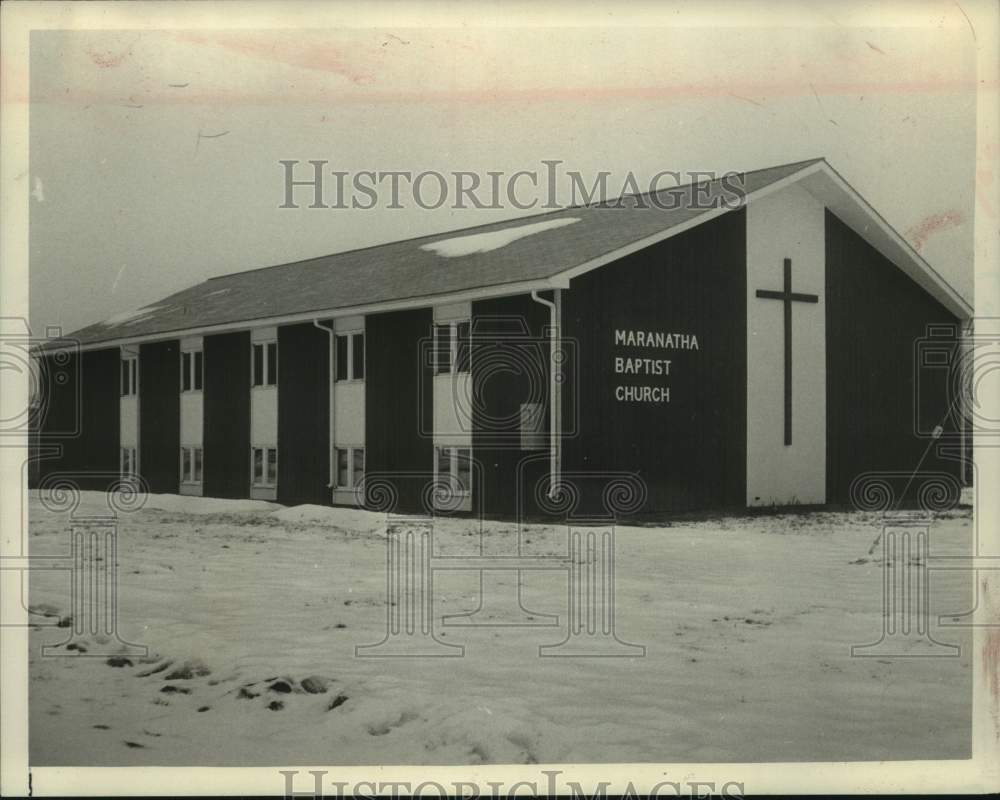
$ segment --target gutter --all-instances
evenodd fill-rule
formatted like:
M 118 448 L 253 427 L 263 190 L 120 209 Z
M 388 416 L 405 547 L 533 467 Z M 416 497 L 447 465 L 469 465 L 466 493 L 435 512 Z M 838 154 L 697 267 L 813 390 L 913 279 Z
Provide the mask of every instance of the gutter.
M 328 382 L 329 386 L 328 409 L 328 424 L 329 432 L 328 455 L 328 478 L 327 488 L 332 491 L 334 484 L 335 469 L 334 458 L 334 443 L 335 429 L 334 406 L 334 369 L 335 335 L 334 324 L 331 320 L 329 328 L 321 324 L 318 319 L 312 319 L 313 327 L 327 332 L 329 339 L 328 355 L 329 373 Z
M 550 481 L 549 494 L 551 498 L 556 496 L 560 470 L 559 436 L 561 419 L 561 377 L 558 360 L 561 337 L 561 289 L 553 288 L 554 302 L 540 297 L 536 289 L 531 292 L 531 299 L 549 308 L 550 314 L 549 334 L 550 338 L 549 401 L 549 439 Z

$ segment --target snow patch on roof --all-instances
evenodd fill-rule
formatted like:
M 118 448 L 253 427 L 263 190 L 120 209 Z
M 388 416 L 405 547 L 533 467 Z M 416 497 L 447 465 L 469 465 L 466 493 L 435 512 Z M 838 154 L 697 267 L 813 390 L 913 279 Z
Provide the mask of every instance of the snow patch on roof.
M 422 245 L 420 249 L 433 252 L 442 257 L 451 258 L 493 251 L 512 243 L 522 238 L 569 225 L 580 221 L 580 218 L 569 217 L 548 221 L 511 227 L 495 231 L 450 238 Z
M 156 312 L 162 309 L 162 306 L 148 306 L 139 309 L 121 313 L 108 318 L 101 323 L 104 326 L 109 326 L 135 323 L 150 317 Z

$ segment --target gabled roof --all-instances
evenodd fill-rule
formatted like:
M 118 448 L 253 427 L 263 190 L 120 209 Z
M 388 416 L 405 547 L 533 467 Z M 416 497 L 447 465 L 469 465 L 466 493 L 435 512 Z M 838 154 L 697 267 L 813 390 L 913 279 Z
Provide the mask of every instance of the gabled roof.
M 451 232 L 383 244 L 292 263 L 220 276 L 181 291 L 147 307 L 83 328 L 70 336 L 86 347 L 114 344 L 384 310 L 568 286 L 571 278 L 732 210 L 732 179 L 668 188 L 651 195 L 637 195 Z M 821 158 L 742 173 L 744 203 L 798 181 L 960 318 L 971 316 L 969 305 Z

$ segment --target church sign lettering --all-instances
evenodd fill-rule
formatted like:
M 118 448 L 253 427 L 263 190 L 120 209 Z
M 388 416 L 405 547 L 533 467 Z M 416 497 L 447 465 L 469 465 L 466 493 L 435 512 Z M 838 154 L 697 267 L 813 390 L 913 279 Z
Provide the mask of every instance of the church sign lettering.
M 700 350 L 698 339 L 696 334 L 620 329 L 615 329 L 614 334 L 615 347 L 667 350 Z M 667 377 L 671 375 L 672 359 L 629 354 L 613 356 L 613 367 L 616 375 L 644 377 Z M 614 389 L 615 399 L 619 402 L 670 403 L 670 387 L 663 385 L 631 385 L 619 384 Z

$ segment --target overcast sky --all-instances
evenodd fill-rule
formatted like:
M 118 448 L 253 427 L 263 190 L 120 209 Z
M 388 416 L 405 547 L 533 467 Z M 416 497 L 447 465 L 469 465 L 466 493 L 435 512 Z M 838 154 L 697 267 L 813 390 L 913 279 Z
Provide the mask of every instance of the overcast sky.
M 279 209 L 284 194 L 281 159 L 324 159 L 339 170 L 516 170 L 538 168 L 542 159 L 561 159 L 566 169 L 647 177 L 662 170 L 744 170 L 824 155 L 967 299 L 972 297 L 972 228 L 975 139 L 975 69 L 972 30 L 955 5 L 943 4 L 939 26 L 920 29 L 859 28 L 829 12 L 812 28 L 734 28 L 384 29 L 285 31 L 34 32 L 31 53 L 31 165 L 30 296 L 32 328 L 59 323 L 67 331 L 149 303 L 210 276 L 517 216 L 525 210 Z

